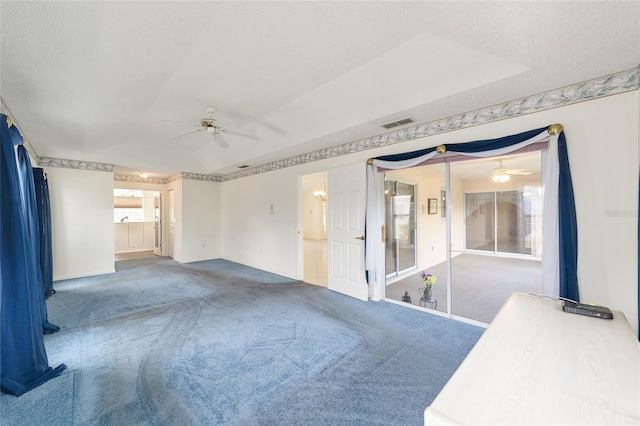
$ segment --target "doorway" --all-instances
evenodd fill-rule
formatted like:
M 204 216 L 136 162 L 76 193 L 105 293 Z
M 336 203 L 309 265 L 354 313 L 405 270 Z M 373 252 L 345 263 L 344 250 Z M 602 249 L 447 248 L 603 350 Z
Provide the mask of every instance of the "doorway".
M 114 248 L 115 260 L 123 260 L 136 259 L 160 255 L 158 239 L 161 235 L 161 230 L 157 228 L 155 216 L 159 215 L 157 200 L 160 196 L 160 192 L 137 189 L 114 188 L 114 206 L 113 210 L 114 236 Z
M 303 269 L 303 281 L 312 284 L 324 287 L 328 286 L 327 239 L 328 212 L 327 207 L 328 198 L 327 187 L 327 172 L 319 172 L 302 176 L 302 217 Z

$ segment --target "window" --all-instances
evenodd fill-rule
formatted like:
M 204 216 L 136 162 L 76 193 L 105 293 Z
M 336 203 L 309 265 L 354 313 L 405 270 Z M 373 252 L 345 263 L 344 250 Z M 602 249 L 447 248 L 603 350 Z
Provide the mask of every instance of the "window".
M 143 191 L 139 190 L 118 189 L 114 189 L 114 223 L 129 222 L 144 222 L 143 197 Z

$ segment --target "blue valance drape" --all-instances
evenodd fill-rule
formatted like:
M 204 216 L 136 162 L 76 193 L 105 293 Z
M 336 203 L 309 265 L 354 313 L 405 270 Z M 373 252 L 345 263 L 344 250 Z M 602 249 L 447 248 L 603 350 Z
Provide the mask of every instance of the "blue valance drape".
M 61 374 L 66 366 L 62 364 L 54 369 L 48 366 L 48 360 L 44 345 L 43 332 L 50 332 L 57 328 L 47 321 L 45 299 L 39 264 L 39 229 L 32 172 L 29 157 L 22 143 L 22 138 L 16 126 L 8 127 L 5 114 L 0 114 L 0 310 L 0 387 L 3 391 L 18 396 Z
M 579 301 L 577 273 L 577 227 L 573 189 L 567 152 L 565 135 L 560 125 L 552 125 L 501 138 L 453 144 L 404 153 L 373 158 L 368 165 L 367 215 L 366 220 L 368 229 L 379 229 L 384 220 L 379 211 L 381 205 L 377 188 L 380 185 L 376 176 L 378 169 L 400 169 L 419 165 L 445 152 L 478 157 L 488 157 L 502 155 L 544 140 L 549 140 L 548 160 L 544 168 L 544 200 L 546 213 L 543 218 L 543 229 L 545 242 L 545 254 L 543 254 L 543 281 L 547 277 L 549 282 L 543 292 L 572 300 Z M 376 269 L 381 263 L 379 241 L 367 241 L 365 249 L 365 257 L 367 276 L 382 276 L 383 272 Z
M 518 134 L 495 139 L 461 143 L 457 143 L 452 145 L 448 145 L 447 150 L 459 153 L 476 153 L 504 148 L 530 139 L 546 130 L 546 128 L 540 128 Z M 377 157 L 373 160 L 378 160 L 395 162 L 417 158 L 436 151 L 437 147 L 432 147 L 427 149 L 397 154 Z

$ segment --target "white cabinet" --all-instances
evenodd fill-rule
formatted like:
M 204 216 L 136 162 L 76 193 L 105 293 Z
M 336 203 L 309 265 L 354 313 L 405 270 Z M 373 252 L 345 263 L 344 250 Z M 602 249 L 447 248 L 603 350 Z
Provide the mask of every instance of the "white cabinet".
M 115 245 L 114 249 L 115 253 L 146 250 L 152 250 L 154 247 L 154 222 L 125 222 L 123 223 L 114 223 L 114 241 Z
M 511 296 L 470 353 L 424 414 L 425 425 L 477 424 L 490 425 L 500 424 L 511 425 L 535 424 L 562 425 L 611 425 L 640 424 L 640 344 L 623 314 L 615 310 L 613 321 L 563 312 L 561 302 L 525 294 L 516 293 Z

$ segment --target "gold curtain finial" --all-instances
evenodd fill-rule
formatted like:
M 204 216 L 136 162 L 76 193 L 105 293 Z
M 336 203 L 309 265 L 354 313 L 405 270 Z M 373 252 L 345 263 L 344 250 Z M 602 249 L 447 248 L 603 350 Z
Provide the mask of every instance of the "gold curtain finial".
M 445 145 L 438 145 L 436 148 L 436 152 L 439 154 L 443 154 L 447 152 L 447 149 Z
M 11 118 L 8 114 L 6 117 L 6 121 L 7 125 L 9 128 L 11 127 L 13 123 Z
M 560 124 L 552 124 L 554 125 L 550 125 L 548 129 L 548 133 L 551 135 L 557 135 L 563 131 L 563 126 Z
M 368 159 L 366 164 L 369 165 L 373 165 L 374 160 L 372 159 L 374 158 L 370 158 Z

